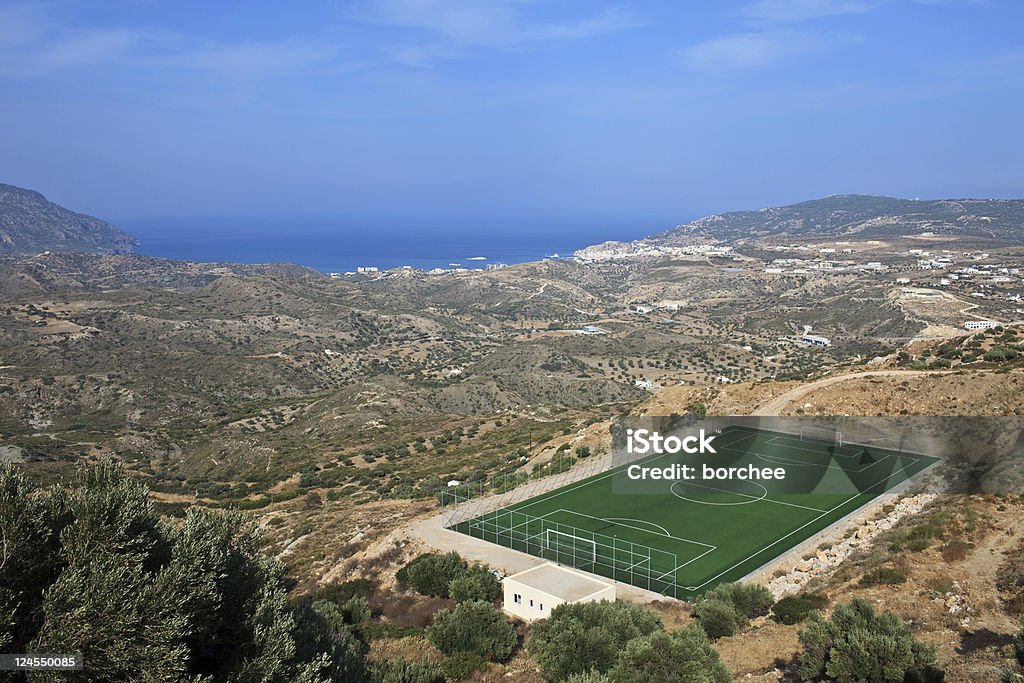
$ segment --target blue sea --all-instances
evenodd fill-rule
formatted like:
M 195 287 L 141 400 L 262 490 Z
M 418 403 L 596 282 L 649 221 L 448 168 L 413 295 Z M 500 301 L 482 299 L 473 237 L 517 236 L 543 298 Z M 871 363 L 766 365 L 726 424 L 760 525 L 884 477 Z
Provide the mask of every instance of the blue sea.
M 425 228 L 406 224 L 376 224 L 346 225 L 327 220 L 247 219 L 189 219 L 120 220 L 117 225 L 143 242 L 137 253 L 173 259 L 248 263 L 291 262 L 328 272 L 348 272 L 362 266 L 375 266 L 381 269 L 409 266 L 426 270 L 458 264 L 467 268 L 484 268 L 487 263 L 499 262 L 509 264 L 540 260 L 551 255 L 570 257 L 575 250 L 605 241 L 637 239 L 660 229 L 619 223 L 597 224 L 554 224 L 447 226 Z

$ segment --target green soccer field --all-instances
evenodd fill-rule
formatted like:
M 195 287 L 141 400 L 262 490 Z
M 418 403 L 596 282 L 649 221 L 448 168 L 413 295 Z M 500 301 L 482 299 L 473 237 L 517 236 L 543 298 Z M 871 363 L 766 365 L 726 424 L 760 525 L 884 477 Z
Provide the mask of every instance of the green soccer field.
M 694 596 L 720 583 L 737 580 L 931 465 L 937 458 L 886 449 L 732 426 L 717 435 L 714 444 L 721 462 L 732 466 L 785 467 L 786 480 L 738 481 L 659 481 L 650 493 L 624 493 L 614 480 L 622 476 L 626 465 L 457 524 L 454 530 L 557 562 L 679 598 Z M 698 465 L 709 458 L 679 454 L 650 456 L 637 464 L 659 467 L 674 463 Z

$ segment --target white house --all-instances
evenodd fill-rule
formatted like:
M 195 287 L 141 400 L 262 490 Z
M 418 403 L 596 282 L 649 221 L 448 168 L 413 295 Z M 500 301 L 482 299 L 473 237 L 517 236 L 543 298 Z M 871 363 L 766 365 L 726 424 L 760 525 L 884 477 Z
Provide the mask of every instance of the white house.
M 1000 322 L 989 320 L 973 320 L 965 323 L 965 328 L 969 330 L 976 330 L 991 329 L 1001 326 Z
M 829 339 L 822 337 L 805 333 L 801 338 L 801 341 L 812 345 L 826 347 L 831 345 L 831 341 Z
M 616 589 L 614 584 L 574 570 L 550 563 L 545 563 L 507 577 L 502 581 L 504 602 L 503 608 L 509 614 L 527 621 L 532 621 L 549 617 L 552 609 L 560 604 L 592 602 L 603 600 L 614 601 L 616 597 Z

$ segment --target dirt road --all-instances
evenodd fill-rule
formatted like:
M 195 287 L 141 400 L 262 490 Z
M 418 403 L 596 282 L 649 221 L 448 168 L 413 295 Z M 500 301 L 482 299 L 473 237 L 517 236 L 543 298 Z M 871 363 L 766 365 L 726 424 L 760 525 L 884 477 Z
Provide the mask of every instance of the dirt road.
M 948 374 L 953 371 L 903 370 L 875 370 L 828 377 L 795 387 L 763 403 L 752 414 L 756 416 L 778 416 L 791 403 L 816 390 L 835 384 L 855 379 L 886 376 L 915 377 L 926 375 Z

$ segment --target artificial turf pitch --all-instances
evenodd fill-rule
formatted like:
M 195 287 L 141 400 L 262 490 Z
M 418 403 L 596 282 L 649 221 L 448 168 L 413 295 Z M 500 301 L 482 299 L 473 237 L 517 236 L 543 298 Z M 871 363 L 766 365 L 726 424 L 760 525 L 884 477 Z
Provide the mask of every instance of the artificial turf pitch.
M 625 465 L 452 526 L 456 531 L 590 572 L 680 598 L 692 597 L 722 582 L 735 581 L 935 463 L 936 457 L 853 444 L 732 426 L 717 435 L 714 445 L 724 465 L 787 468 L 786 480 L 689 482 L 658 481 L 654 493 L 624 493 L 613 486 L 613 477 L 622 477 Z M 655 468 L 675 463 L 719 465 L 709 457 L 680 455 L 654 455 L 638 463 Z

